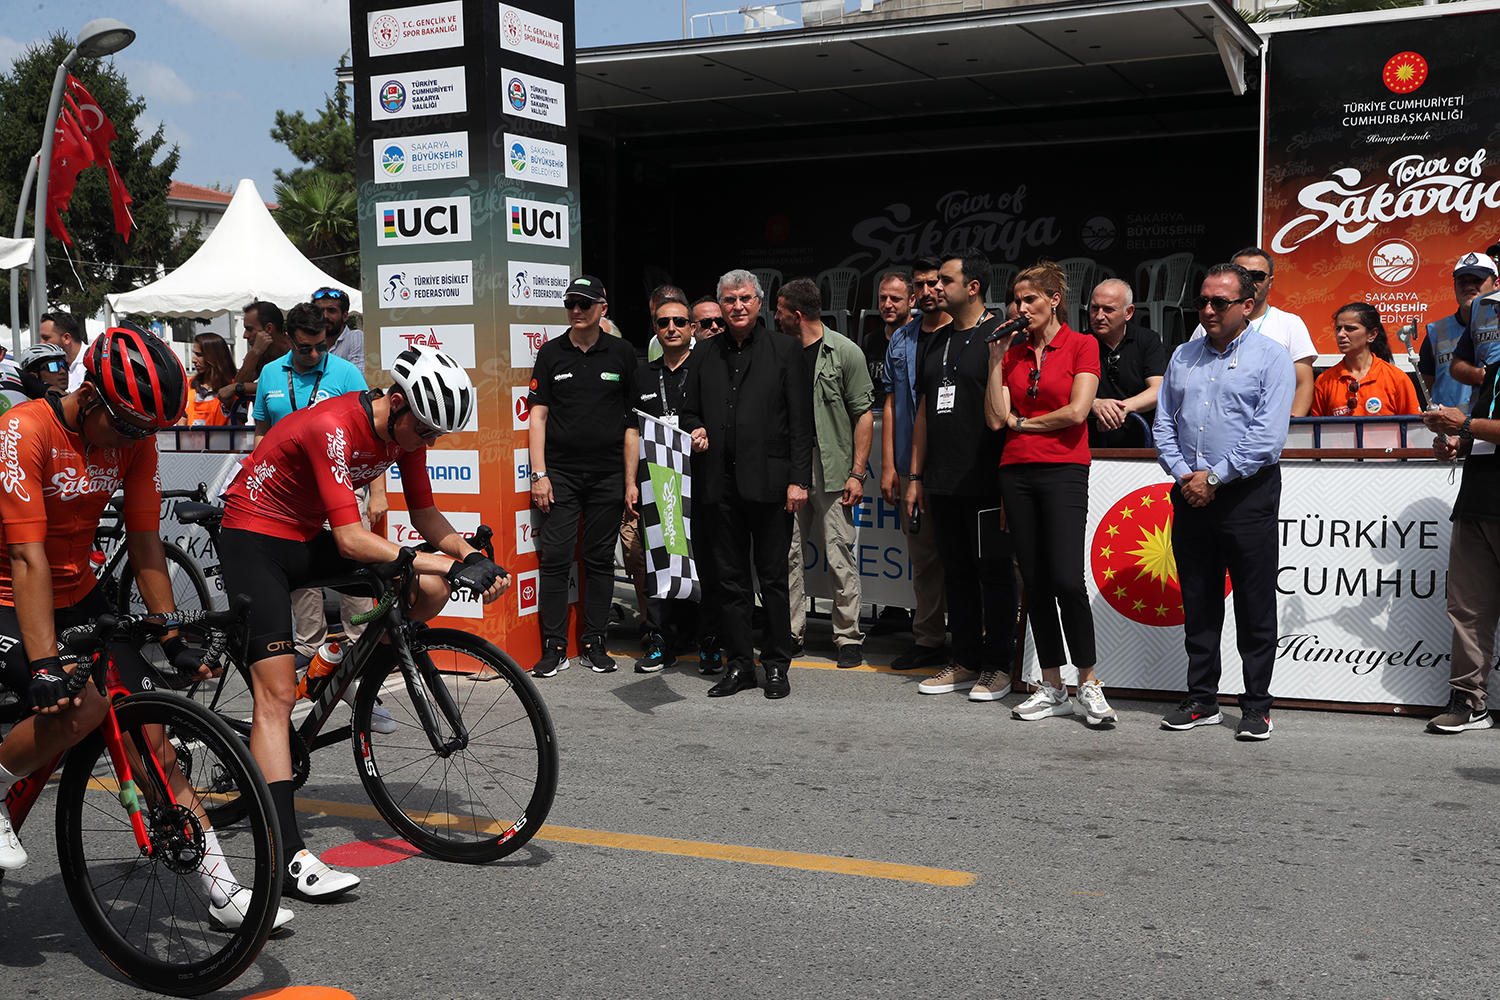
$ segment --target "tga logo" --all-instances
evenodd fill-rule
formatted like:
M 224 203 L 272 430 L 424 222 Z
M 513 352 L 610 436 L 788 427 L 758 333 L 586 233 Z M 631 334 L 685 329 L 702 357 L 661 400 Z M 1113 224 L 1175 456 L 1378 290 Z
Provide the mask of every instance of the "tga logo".
M 513 109 L 517 112 L 521 112 L 525 110 L 527 103 L 527 92 L 524 82 L 518 77 L 512 77 L 507 86 L 507 97 Z
M 391 80 L 383 84 L 380 91 L 380 105 L 387 113 L 394 114 L 402 110 L 406 101 L 406 91 L 404 85 L 399 80 Z
M 509 242 L 564 247 L 570 246 L 569 229 L 569 210 L 567 206 L 543 203 L 507 197 L 506 202 L 510 223 Z
M 406 165 L 406 154 L 404 149 L 401 145 L 392 143 L 381 152 L 381 166 L 385 173 L 393 177 L 401 175 Z
M 402 333 L 398 335 L 408 347 L 417 346 L 439 350 L 443 350 L 443 342 L 438 338 L 434 329 L 430 328 L 425 332 L 419 331 L 411 333 Z
M 381 290 L 381 298 L 384 303 L 404 303 L 409 301 L 413 295 L 407 283 L 405 272 L 392 274 Z
M 469 241 L 471 237 L 470 224 L 470 199 L 466 195 L 460 197 L 377 203 L 376 209 L 380 224 L 378 236 L 380 245 L 410 245 Z

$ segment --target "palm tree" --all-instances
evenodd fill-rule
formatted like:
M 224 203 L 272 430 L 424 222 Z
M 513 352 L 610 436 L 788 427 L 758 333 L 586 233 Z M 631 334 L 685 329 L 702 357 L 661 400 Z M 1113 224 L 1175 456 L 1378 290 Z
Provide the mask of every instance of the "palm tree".
M 355 193 L 345 179 L 310 170 L 291 183 L 277 182 L 275 196 L 279 204 L 276 216 L 278 223 L 291 241 L 302 253 L 345 284 L 358 285 L 360 268 Z

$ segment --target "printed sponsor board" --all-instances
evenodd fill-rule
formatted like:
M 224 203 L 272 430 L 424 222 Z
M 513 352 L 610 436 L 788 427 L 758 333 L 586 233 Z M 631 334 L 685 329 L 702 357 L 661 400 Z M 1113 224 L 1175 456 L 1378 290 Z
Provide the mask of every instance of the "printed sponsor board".
M 515 489 L 515 493 L 529 493 L 531 489 L 529 451 L 528 447 L 513 450 L 513 460 Z
M 564 62 L 563 48 L 564 36 L 562 23 L 556 20 L 540 16 L 520 7 L 502 3 L 499 6 L 499 31 L 503 50 L 560 65 Z
M 568 206 L 511 197 L 507 197 L 505 221 L 508 242 L 563 248 L 570 247 L 569 221 L 570 215 Z
M 523 261 L 509 260 L 507 272 L 508 298 L 510 305 L 549 306 L 561 307 L 565 291 L 571 280 L 571 269 L 567 266 Z
M 564 85 L 559 82 L 503 67 L 501 76 L 504 83 L 504 111 L 508 114 L 531 119 L 560 127 L 566 125 L 566 105 Z
M 414 307 L 467 306 L 473 305 L 472 260 L 451 260 L 378 265 L 377 272 L 380 306 L 389 309 Z
M 526 430 L 530 427 L 528 421 L 530 410 L 528 399 L 529 390 L 527 386 L 512 386 L 510 390 L 511 396 L 511 410 L 513 430 Z
M 373 176 L 376 183 L 392 183 L 453 177 L 469 177 L 468 137 L 466 132 L 449 132 L 378 140 L 375 144 L 375 167 Z
M 563 325 L 555 326 L 535 324 L 510 324 L 510 359 L 512 368 L 522 369 L 534 367 L 537 353 L 542 345 L 552 338 L 564 335 L 569 328 Z
M 457 66 L 400 73 L 374 74 L 370 77 L 372 100 L 371 118 L 377 123 L 387 120 L 445 114 L 460 114 L 467 110 L 464 67 Z
M 481 491 L 481 474 L 478 451 L 459 449 L 428 449 L 426 463 L 430 484 L 434 494 L 480 495 Z M 386 485 L 389 492 L 403 492 L 402 479 L 399 468 L 393 464 L 386 472 Z
M 531 553 L 536 551 L 536 543 L 541 521 L 540 511 L 529 507 L 515 512 L 515 541 L 517 554 Z
M 1483 252 L 1494 240 L 1493 214 L 1500 205 L 1500 157 L 1492 156 L 1493 123 L 1500 118 L 1500 93 L 1491 84 L 1500 72 L 1500 52 L 1472 41 L 1500 33 L 1500 13 L 1480 13 L 1277 32 L 1268 37 L 1262 231 L 1261 244 L 1276 257 L 1272 303 L 1301 314 L 1322 354 L 1336 353 L 1331 313 L 1344 303 L 1365 301 L 1377 306 L 1390 333 L 1414 320 L 1420 333 L 1456 308 L 1452 274 L 1456 261 L 1469 252 Z
M 374 57 L 432 50 L 458 46 L 463 44 L 463 13 L 461 0 L 447 0 L 439 3 L 369 12 L 366 17 L 370 43 L 369 54 Z
M 387 539 L 403 546 L 414 546 L 422 544 L 425 540 L 412 526 L 410 515 L 407 511 L 391 510 L 386 515 Z M 483 603 L 477 599 L 457 599 L 451 597 L 439 615 L 476 619 L 484 618 Z M 466 538 L 472 538 L 482 522 L 480 514 L 476 512 L 448 511 L 443 512 L 454 529 Z
M 568 162 L 566 145 L 518 135 L 507 132 L 503 134 L 505 154 L 505 176 L 509 179 L 539 184 L 568 187 Z
M 378 246 L 398 246 L 471 241 L 470 197 L 466 196 L 453 197 L 376 202 L 375 222 Z
M 476 369 L 475 330 L 474 324 L 454 324 L 450 325 L 384 326 L 380 329 L 381 356 L 388 370 L 400 353 L 412 346 L 430 348 L 444 352 L 466 369 Z

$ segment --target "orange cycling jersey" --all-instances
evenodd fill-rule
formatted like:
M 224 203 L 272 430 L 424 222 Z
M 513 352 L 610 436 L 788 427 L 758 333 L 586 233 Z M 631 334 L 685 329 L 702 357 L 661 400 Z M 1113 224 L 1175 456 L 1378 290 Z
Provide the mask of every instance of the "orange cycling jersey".
M 1350 388 L 1355 382 L 1343 360 L 1317 377 L 1310 416 L 1350 416 L 1367 417 L 1418 414 L 1420 407 L 1414 386 L 1404 371 L 1378 357 L 1372 357 L 1372 367 L 1358 383 L 1353 411 L 1349 405 Z
M 160 494 L 157 445 L 153 437 L 117 449 L 88 445 L 81 435 L 66 428 L 48 400 L 34 400 L 12 408 L 0 415 L 0 604 L 15 605 L 9 545 L 42 542 L 50 565 L 55 608 L 72 607 L 91 591 L 96 582 L 89 558 L 93 537 L 105 505 L 117 490 L 124 486 L 124 520 L 127 531 L 158 531 Z

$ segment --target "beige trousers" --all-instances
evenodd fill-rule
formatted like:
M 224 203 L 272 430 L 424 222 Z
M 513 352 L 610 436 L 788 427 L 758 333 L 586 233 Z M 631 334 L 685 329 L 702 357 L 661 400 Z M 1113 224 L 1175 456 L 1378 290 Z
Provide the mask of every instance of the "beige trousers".
M 814 449 L 812 483 L 807 504 L 795 515 L 789 562 L 789 593 L 792 637 L 799 643 L 804 640 L 807 606 L 804 579 L 805 540 L 822 544 L 827 564 L 834 581 L 835 593 L 832 621 L 836 645 L 841 648 L 848 643 L 863 643 L 864 635 L 859 626 L 859 612 L 861 601 L 861 584 L 854 549 L 857 537 L 852 508 L 840 504 L 843 482 L 837 491 L 830 492 L 823 480 L 820 457 Z

